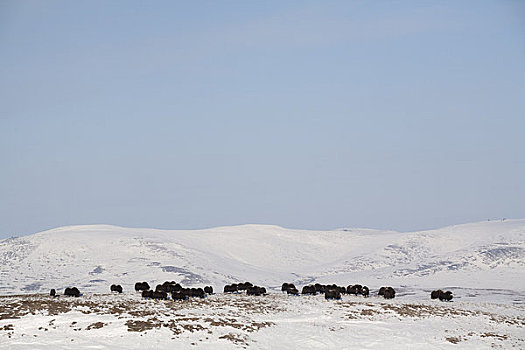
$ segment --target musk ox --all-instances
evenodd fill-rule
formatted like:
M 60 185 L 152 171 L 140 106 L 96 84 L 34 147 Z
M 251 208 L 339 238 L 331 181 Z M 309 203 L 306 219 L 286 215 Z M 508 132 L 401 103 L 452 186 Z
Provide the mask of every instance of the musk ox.
M 249 282 L 245 282 L 243 283 L 239 283 L 238 285 L 238 289 L 237 287 L 238 291 L 240 291 L 246 290 L 250 287 L 253 287 L 253 284 Z
M 285 291 L 286 293 L 289 288 L 291 288 L 296 289 L 295 285 L 292 283 L 283 283 L 282 286 L 281 290 L 284 294 Z
M 334 299 L 336 300 L 341 299 L 341 294 L 339 290 L 340 289 L 329 288 L 331 289 L 325 289 L 325 299 Z
M 191 296 L 194 297 L 204 298 L 205 297 L 205 293 L 203 289 L 201 288 L 191 288 Z
M 149 289 L 147 290 L 143 290 L 141 294 L 143 298 L 153 298 L 153 291 Z
M 238 285 L 236 284 L 233 284 L 229 285 L 225 285 L 224 288 L 224 293 L 234 293 L 238 291 Z
M 286 293 L 290 295 L 290 294 L 293 295 L 298 295 L 299 293 L 298 289 L 294 287 L 290 287 L 286 289 Z
M 378 292 L 379 297 L 380 296 L 384 296 L 384 292 L 386 287 L 381 287 Z
M 122 293 L 123 291 L 122 286 L 120 285 L 116 285 L 114 284 L 110 286 L 110 290 L 111 292 L 115 292 Z
M 266 294 L 266 290 L 264 287 L 254 286 L 250 286 L 247 290 L 247 295 L 261 296 L 262 295 Z
M 447 302 L 452 300 L 453 296 L 451 291 L 447 291 L 440 294 L 439 299 L 441 301 L 447 301 Z
M 438 299 L 441 301 L 448 301 L 452 300 L 453 296 L 451 291 L 447 291 L 445 292 L 441 290 L 436 290 L 431 292 L 431 299 Z
M 302 289 L 301 294 L 306 295 L 316 295 L 316 290 L 315 286 L 311 285 L 307 286 L 304 286 Z
M 395 297 L 395 290 L 391 287 L 385 287 L 385 288 L 383 292 L 383 297 L 386 299 L 391 299 Z
M 364 297 L 368 297 L 369 295 L 369 288 L 367 286 L 363 286 L 361 290 L 361 293 Z
M 356 285 L 349 285 L 347 288 L 347 294 L 350 294 L 357 295 L 362 293 L 362 285 L 358 284 L 354 284 Z
M 66 296 L 70 296 L 79 297 L 80 295 L 80 291 L 75 287 L 69 288 L 69 287 L 65 289 L 64 294 Z
M 185 295 L 185 296 L 189 298 L 192 297 L 193 293 L 191 288 L 182 288 L 180 292 Z
M 167 292 L 167 285 L 162 284 L 158 284 L 157 286 L 156 284 L 155 291 L 158 292 Z
M 431 299 L 438 299 L 441 293 L 443 293 L 443 291 L 441 290 L 435 290 L 431 292 Z
M 55 297 L 56 296 L 56 292 L 55 289 L 51 289 L 50 292 L 50 296 Z
M 325 285 L 325 290 L 332 289 L 336 289 L 340 288 L 335 284 L 332 284 L 330 285 Z
M 174 281 L 165 281 L 162 285 L 158 285 L 156 286 L 156 290 L 160 291 L 164 291 L 168 293 L 170 293 L 174 291 L 178 291 L 182 288 L 180 284 L 179 284 Z
M 204 288 L 204 292 L 210 295 L 213 294 L 213 287 L 211 286 L 205 286 Z
M 321 284 L 317 283 L 313 286 L 315 287 L 315 291 L 318 293 L 324 293 L 325 291 L 325 286 L 324 286 Z
M 299 292 L 293 283 L 283 283 L 281 289 L 281 290 L 284 294 L 285 291 L 287 294 L 298 295 L 299 293 Z
M 153 291 L 152 294 L 151 298 L 159 300 L 167 300 L 167 293 L 163 291 Z
M 187 296 L 183 293 L 180 291 L 175 292 L 175 291 L 171 293 L 171 296 L 173 300 L 186 300 L 187 298 Z
M 149 290 L 150 288 L 149 284 L 146 282 L 137 282 L 135 285 L 135 291 L 142 291 Z

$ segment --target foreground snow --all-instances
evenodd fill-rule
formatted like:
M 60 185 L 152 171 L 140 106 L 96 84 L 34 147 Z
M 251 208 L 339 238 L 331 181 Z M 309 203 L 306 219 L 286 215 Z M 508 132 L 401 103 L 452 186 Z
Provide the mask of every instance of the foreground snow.
M 345 296 L 339 301 L 326 301 L 322 295 L 294 297 L 274 293 L 261 297 L 217 294 L 202 300 L 198 299 L 182 302 L 143 300 L 137 294 L 111 295 L 86 295 L 79 298 L 53 298 L 41 295 L 0 297 L 0 349 L 125 349 L 202 348 L 216 349 L 243 348 L 266 349 L 296 348 L 311 349 L 455 349 L 459 346 L 465 349 L 506 348 L 524 348 L 525 306 L 516 304 L 500 304 L 464 302 L 414 301 L 400 299 L 386 300 L 375 297 L 368 298 Z

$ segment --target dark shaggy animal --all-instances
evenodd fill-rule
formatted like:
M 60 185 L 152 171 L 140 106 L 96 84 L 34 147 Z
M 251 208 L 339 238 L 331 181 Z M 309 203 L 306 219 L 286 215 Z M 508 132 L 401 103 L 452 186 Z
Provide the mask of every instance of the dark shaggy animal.
M 65 289 L 64 294 L 66 296 L 70 296 L 79 297 L 80 295 L 80 291 L 75 287 L 69 288 L 69 287 Z
M 174 281 L 165 281 L 165 282 L 156 286 L 155 291 L 161 291 L 165 292 L 170 293 L 173 291 L 176 291 L 181 289 L 182 288 L 179 284 Z
M 236 284 L 231 284 L 233 285 L 228 285 L 224 286 L 224 293 L 234 293 L 238 291 L 238 285 Z
M 452 300 L 453 296 L 451 291 L 447 291 L 440 294 L 439 299 L 441 301 L 448 301 Z
M 149 284 L 146 282 L 137 282 L 135 285 L 135 290 L 138 291 L 142 291 L 149 290 L 150 288 Z
M 163 291 L 153 291 L 152 294 L 151 298 L 159 300 L 167 300 L 167 293 Z
M 51 289 L 50 292 L 50 296 L 55 297 L 56 296 L 56 292 L 55 289 Z
M 368 297 L 369 295 L 369 288 L 367 286 L 363 286 L 361 290 L 361 293 L 364 297 Z
M 283 283 L 282 286 L 281 291 L 283 292 L 287 292 L 287 290 L 291 288 L 296 289 L 295 285 L 292 283 Z
M 333 285 L 325 285 L 325 290 L 332 289 L 339 289 L 339 287 L 335 284 L 331 284 Z
M 293 287 L 289 287 L 286 291 L 287 294 L 290 295 L 299 295 L 299 290 L 298 292 L 297 288 Z
M 148 289 L 149 290 L 143 290 L 142 293 L 142 297 L 145 298 L 153 298 L 153 293 L 154 293 L 153 291 Z
M 362 293 L 362 286 L 358 284 L 354 284 L 356 285 L 349 285 L 347 288 L 347 294 L 350 294 L 357 295 Z
M 452 300 L 453 296 L 451 291 L 447 291 L 445 292 L 441 290 L 436 290 L 431 292 L 431 299 L 438 299 L 441 301 L 448 301 Z
M 110 290 L 111 292 L 115 292 L 122 293 L 123 291 L 122 287 L 121 285 L 117 285 L 113 284 L 112 286 L 111 284 Z
M 171 295 L 172 299 L 175 300 L 186 300 L 187 298 L 187 296 L 181 292 L 179 291 L 177 292 L 172 292 Z
M 325 291 L 325 286 L 322 285 L 318 283 L 317 283 L 313 286 L 315 287 L 315 291 L 318 293 L 324 293 Z
M 161 284 L 157 285 L 156 284 L 155 291 L 158 292 L 167 292 L 167 285 Z
M 211 286 L 205 286 L 204 288 L 204 292 L 210 295 L 213 294 L 213 287 Z
M 306 295 L 316 295 L 316 290 L 315 286 L 311 285 L 307 286 L 304 286 L 302 289 L 301 294 Z
M 338 289 L 325 289 L 325 299 L 334 299 L 336 300 L 341 299 L 341 295 Z
M 264 287 L 254 286 L 250 286 L 247 290 L 247 295 L 261 296 L 262 295 L 266 294 L 266 290 Z
M 395 297 L 395 290 L 391 287 L 385 287 L 383 294 L 383 297 L 386 299 L 391 299 Z
M 193 293 L 191 288 L 182 288 L 180 292 L 185 295 L 185 296 L 189 298 L 192 297 Z
M 287 294 L 298 295 L 299 293 L 299 292 L 293 283 L 283 283 L 281 289 L 281 290 L 284 294 L 285 291 Z
M 380 296 L 384 296 L 384 292 L 386 287 L 381 287 L 378 292 L 379 297 Z
M 250 287 L 253 287 L 253 284 L 249 282 L 246 282 L 238 284 L 238 291 L 241 291 L 246 290 Z
M 174 291 L 178 291 L 182 288 L 179 284 L 174 281 L 166 281 L 161 285 L 157 285 L 156 288 L 157 291 L 164 291 L 168 293 L 170 293 Z
M 203 289 L 201 288 L 191 288 L 191 296 L 194 297 L 204 298 L 205 297 L 205 293 Z
M 435 290 L 431 292 L 431 299 L 438 299 L 441 293 L 443 293 L 443 291 L 441 290 Z

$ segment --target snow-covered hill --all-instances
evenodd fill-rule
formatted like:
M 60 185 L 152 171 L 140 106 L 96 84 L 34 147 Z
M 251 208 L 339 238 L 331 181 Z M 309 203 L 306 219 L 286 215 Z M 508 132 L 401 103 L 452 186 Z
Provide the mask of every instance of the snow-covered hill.
M 96 225 L 62 227 L 28 236 L 0 240 L 0 294 L 12 294 L 46 292 L 51 288 L 61 289 L 72 285 L 77 286 L 84 292 L 107 292 L 110 284 L 118 283 L 129 291 L 136 281 L 147 281 L 151 284 L 168 280 L 174 280 L 188 286 L 210 284 L 221 291 L 224 284 L 247 280 L 275 289 L 284 281 L 306 284 L 314 281 L 344 284 L 361 283 L 375 288 L 387 284 L 400 287 L 429 288 L 447 286 L 484 289 L 490 288 L 525 291 L 523 280 L 525 273 L 525 220 L 504 220 L 457 225 L 435 230 L 405 233 L 364 229 L 341 229 L 329 231 L 296 230 L 267 225 L 246 225 L 198 230 L 162 230 Z

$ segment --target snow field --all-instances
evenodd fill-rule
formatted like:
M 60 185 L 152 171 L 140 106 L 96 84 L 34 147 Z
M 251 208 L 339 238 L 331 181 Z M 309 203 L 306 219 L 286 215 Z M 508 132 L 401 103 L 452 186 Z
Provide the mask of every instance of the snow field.
M 69 349 L 73 346 L 78 349 L 139 349 L 178 348 L 226 349 L 239 348 L 268 349 L 292 348 L 315 349 L 456 349 L 459 345 L 462 349 L 523 348 L 525 344 L 523 329 L 525 325 L 525 307 L 521 305 L 460 302 L 444 303 L 438 301 L 408 302 L 397 300 L 385 300 L 375 297 L 368 298 L 345 296 L 340 301 L 326 301 L 322 295 L 293 297 L 278 293 L 272 293 L 263 297 L 217 294 L 207 298 L 183 302 L 142 300 L 138 294 L 110 295 L 88 295 L 78 298 L 51 298 L 47 296 L 17 296 L 0 298 L 0 349 Z

